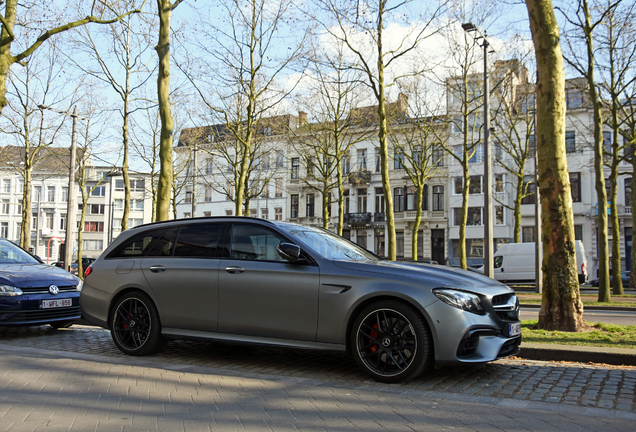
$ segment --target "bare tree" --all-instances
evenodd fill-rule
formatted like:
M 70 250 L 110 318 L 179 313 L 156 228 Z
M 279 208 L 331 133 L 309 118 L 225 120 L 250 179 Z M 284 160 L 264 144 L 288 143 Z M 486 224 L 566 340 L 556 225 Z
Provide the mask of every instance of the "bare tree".
M 393 200 L 389 176 L 388 134 L 386 93 L 388 87 L 392 86 L 401 75 L 417 75 L 430 66 L 426 61 L 413 62 L 419 66 L 405 74 L 390 68 L 416 51 L 423 41 L 435 33 L 433 22 L 445 8 L 444 2 L 428 11 L 408 10 L 409 6 L 416 6 L 410 0 L 393 2 L 386 0 L 360 0 L 356 2 L 333 0 L 321 0 L 320 4 L 336 22 L 334 26 L 326 23 L 324 27 L 331 37 L 347 46 L 356 60 L 352 66 L 361 72 L 365 77 L 365 82 L 377 102 L 378 128 L 378 142 L 380 151 L 382 182 L 386 204 L 386 220 L 388 242 L 387 255 L 389 260 L 396 260 L 396 239 Z M 386 27 L 392 22 L 401 22 L 408 25 L 413 20 L 421 18 L 421 25 L 409 27 L 408 34 L 397 41 L 393 40 L 389 41 L 385 40 Z
M 306 186 L 320 192 L 322 199 L 323 226 L 326 230 L 329 226 L 332 191 L 337 190 L 338 215 L 337 234 L 342 235 L 344 220 L 344 184 L 349 173 L 343 173 L 343 159 L 347 158 L 351 149 L 355 144 L 370 138 L 373 130 L 369 125 L 369 119 L 359 115 L 356 109 L 362 97 L 361 93 L 360 74 L 353 69 L 347 67 L 343 44 L 339 44 L 331 51 L 316 52 L 310 68 L 310 81 L 308 94 L 301 98 L 300 105 L 303 113 L 314 121 L 310 122 L 301 121 L 300 129 L 291 132 L 296 153 L 300 155 L 308 175 L 302 180 Z
M 307 32 L 300 28 L 292 15 L 294 6 L 291 0 L 250 0 L 244 3 L 237 0 L 224 0 L 221 4 L 227 25 L 222 27 L 214 25 L 217 17 L 203 17 L 201 25 L 202 36 L 196 45 L 204 55 L 196 61 L 206 65 L 202 69 L 214 74 L 209 76 L 192 74 L 194 68 L 181 66 L 181 70 L 188 76 L 211 114 L 207 124 L 222 124 L 232 137 L 223 137 L 233 147 L 223 152 L 225 158 L 234 157 L 233 162 L 229 160 L 235 174 L 232 184 L 236 215 L 243 215 L 245 200 L 249 201 L 250 175 L 256 167 L 251 159 L 260 153 L 253 149 L 261 123 L 261 119 L 274 113 L 276 106 L 289 94 L 289 90 L 277 84 L 277 80 L 299 57 Z M 283 37 L 289 42 L 287 51 L 278 50 L 276 42 Z M 291 35 L 300 35 L 297 41 L 292 41 Z M 291 22 L 297 27 L 290 27 Z
M 589 328 L 583 318 L 583 307 L 580 297 L 575 250 L 571 192 L 569 183 L 565 142 L 565 78 L 562 53 L 559 42 L 559 28 L 551 0 L 526 0 L 537 64 L 537 74 L 536 97 L 537 117 L 536 140 L 539 158 L 539 186 L 542 210 L 542 231 L 541 235 L 544 256 L 542 266 L 544 271 L 542 304 L 539 313 L 538 328 L 552 330 L 581 331 Z
M 184 0 L 157 0 L 157 12 L 159 19 L 159 33 L 158 42 L 155 48 L 159 61 L 157 83 L 159 110 L 161 121 L 161 130 L 159 151 L 160 167 L 160 172 L 158 180 L 155 221 L 169 220 L 170 204 L 172 200 L 171 191 L 174 181 L 173 150 L 173 143 L 174 121 L 172 114 L 170 99 L 170 47 L 171 17 L 172 11 Z
M 64 93 L 65 82 L 55 80 L 63 67 L 55 62 L 58 52 L 55 45 L 51 44 L 47 50 L 41 50 L 28 59 L 21 70 L 9 74 L 8 104 L 2 114 L 2 125 L 0 130 L 9 137 L 12 137 L 17 146 L 8 145 L 0 148 L 0 155 L 23 179 L 22 214 L 20 245 L 28 250 L 31 240 L 32 196 L 31 197 L 33 173 L 40 163 L 50 164 L 55 156 L 47 150 L 61 134 L 64 118 L 52 113 L 45 114 L 39 105 L 51 105 L 72 104 L 73 99 Z
M 68 57 L 82 72 L 96 78 L 112 89 L 122 102 L 118 110 L 122 118 L 122 148 L 123 158 L 121 167 L 124 186 L 124 204 L 122 220 L 122 232 L 128 228 L 128 219 L 130 211 L 131 193 L 129 176 L 130 130 L 130 118 L 134 110 L 137 92 L 151 77 L 155 65 L 150 65 L 152 59 L 148 54 L 150 47 L 150 30 L 156 23 L 146 20 L 146 15 L 138 14 L 131 14 L 115 22 L 100 27 L 94 32 L 88 26 L 78 32 L 77 43 L 80 52 L 85 53 L 94 60 L 94 64 L 76 60 L 77 52 Z M 127 0 L 112 6 L 120 13 L 130 9 L 141 10 L 146 0 Z M 109 40 L 109 44 L 104 47 L 103 40 Z
M 14 0 L 5 0 L 4 14 L 0 14 L 0 21 L 2 26 L 0 34 L 0 113 L 8 103 L 6 96 L 7 92 L 7 81 L 10 69 L 15 64 L 24 65 L 28 58 L 40 48 L 45 41 L 57 34 L 91 23 L 107 24 L 115 22 L 131 14 L 139 13 L 141 10 L 131 10 L 118 15 L 113 13 L 112 4 L 119 1 L 97 0 L 93 1 L 88 15 L 83 18 L 63 24 L 54 20 L 50 22 L 45 21 L 47 16 L 57 16 L 56 12 L 49 14 L 52 3 L 33 0 L 22 1 Z M 28 33 L 30 27 L 29 23 L 34 21 L 37 15 L 41 34 L 33 40 L 25 33 L 17 30 L 24 27 Z M 12 54 L 12 48 L 19 50 L 17 54 Z M 42 20 L 48 29 L 42 29 Z

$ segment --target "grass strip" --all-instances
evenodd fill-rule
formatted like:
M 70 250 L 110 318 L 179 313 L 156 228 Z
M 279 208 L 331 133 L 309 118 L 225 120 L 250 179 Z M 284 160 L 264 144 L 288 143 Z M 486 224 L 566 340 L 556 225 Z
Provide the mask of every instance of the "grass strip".
M 540 330 L 532 328 L 536 325 L 537 320 L 521 320 L 522 330 L 523 342 L 532 343 L 556 344 L 586 346 L 604 347 L 636 349 L 636 325 L 632 326 L 619 325 L 600 323 L 589 323 L 593 327 L 592 331 L 577 333 L 557 331 Z

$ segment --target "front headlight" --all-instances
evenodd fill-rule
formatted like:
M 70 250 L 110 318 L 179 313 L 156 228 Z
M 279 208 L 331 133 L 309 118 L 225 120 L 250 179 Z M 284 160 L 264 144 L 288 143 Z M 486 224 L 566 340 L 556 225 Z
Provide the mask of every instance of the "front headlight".
M 434 289 L 433 292 L 438 298 L 447 304 L 462 310 L 473 313 L 483 315 L 484 311 L 479 296 L 471 293 L 452 289 Z
M 77 284 L 76 286 L 76 290 L 79 291 L 81 291 L 83 287 L 83 281 L 80 279 Z
M 0 296 L 19 296 L 23 294 L 22 290 L 16 287 L 11 286 L 7 285 L 0 285 Z

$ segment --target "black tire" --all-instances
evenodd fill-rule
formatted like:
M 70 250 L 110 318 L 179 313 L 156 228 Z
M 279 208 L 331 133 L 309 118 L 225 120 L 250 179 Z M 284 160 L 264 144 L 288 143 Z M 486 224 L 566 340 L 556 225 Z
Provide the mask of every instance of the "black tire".
M 55 329 L 60 329 L 67 328 L 71 327 L 74 323 L 73 319 L 68 321 L 61 321 L 53 322 L 49 323 L 50 326 Z
M 354 323 L 351 335 L 351 346 L 354 357 L 359 367 L 376 380 L 387 383 L 401 382 L 414 379 L 431 367 L 433 350 L 432 341 L 428 326 L 422 316 L 412 307 L 402 302 L 395 300 L 384 300 L 371 304 L 360 313 Z
M 122 352 L 129 355 L 139 356 L 151 354 L 163 348 L 165 342 L 161 335 L 161 327 L 158 313 L 152 299 L 142 292 L 130 292 L 119 298 L 113 306 L 109 322 L 113 341 Z

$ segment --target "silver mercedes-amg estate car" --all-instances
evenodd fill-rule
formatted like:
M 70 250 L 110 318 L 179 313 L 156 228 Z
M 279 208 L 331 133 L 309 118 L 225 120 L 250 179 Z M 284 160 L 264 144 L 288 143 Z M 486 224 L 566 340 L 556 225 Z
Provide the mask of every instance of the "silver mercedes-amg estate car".
M 136 227 L 121 234 L 87 270 L 80 299 L 83 316 L 91 322 L 110 329 L 114 343 L 123 352 L 132 355 L 145 355 L 159 350 L 167 339 L 201 339 L 253 343 L 313 349 L 344 350 L 352 354 L 360 368 L 379 381 L 396 382 L 415 378 L 433 365 L 484 362 L 517 354 L 521 340 L 518 302 L 513 289 L 479 274 L 437 265 L 385 261 L 351 242 L 321 228 L 243 217 L 208 218 L 162 222 Z

